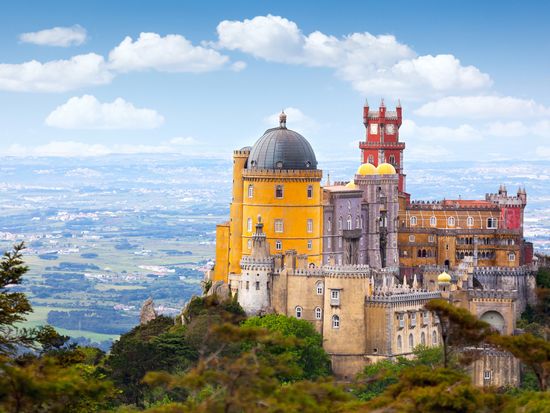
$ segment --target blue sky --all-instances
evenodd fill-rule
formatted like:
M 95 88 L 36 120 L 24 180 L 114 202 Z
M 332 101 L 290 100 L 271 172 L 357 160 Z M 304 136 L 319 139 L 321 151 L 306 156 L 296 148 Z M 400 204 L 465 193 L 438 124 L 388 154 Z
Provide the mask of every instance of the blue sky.
M 374 108 L 384 96 L 388 108 L 401 98 L 405 120 L 400 136 L 407 144 L 406 160 L 550 159 L 550 5 L 541 1 L 458 2 L 426 1 L 331 1 L 303 2 L 281 1 L 188 1 L 0 2 L 0 155 L 25 156 L 96 156 L 112 153 L 175 152 L 187 156 L 229 156 L 233 149 L 253 143 L 267 127 L 272 127 L 281 108 L 288 110 L 288 126 L 309 138 L 320 159 L 359 159 L 356 141 L 364 136 L 361 114 L 365 97 Z

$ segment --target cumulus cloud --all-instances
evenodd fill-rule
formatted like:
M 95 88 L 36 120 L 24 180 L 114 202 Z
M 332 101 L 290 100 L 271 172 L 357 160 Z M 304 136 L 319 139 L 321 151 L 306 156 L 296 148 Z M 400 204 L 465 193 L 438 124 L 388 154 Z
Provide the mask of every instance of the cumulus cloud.
M 287 126 L 291 129 L 297 130 L 303 133 L 310 133 L 318 128 L 318 124 L 315 120 L 308 116 L 303 113 L 300 109 L 292 107 L 284 108 L 284 111 L 287 116 Z M 281 112 L 271 114 L 264 119 L 266 124 L 270 127 L 274 127 L 279 125 L 279 117 Z
M 550 120 L 543 120 L 536 122 L 527 124 L 521 121 L 501 122 L 500 121 L 489 123 L 486 128 L 489 135 L 500 137 L 510 137 L 531 136 L 533 135 L 541 137 L 550 137 Z
M 537 103 L 533 100 L 521 99 L 508 96 L 503 97 L 497 96 L 448 96 L 435 101 L 429 102 L 417 109 L 414 113 L 420 116 L 435 117 L 458 117 L 478 119 L 497 118 L 509 118 L 516 119 L 530 117 L 550 116 L 550 108 Z
M 373 35 L 367 32 L 350 34 L 342 37 L 331 36 L 318 31 L 305 36 L 295 22 L 279 16 L 266 15 L 240 21 L 222 21 L 217 27 L 219 47 L 231 50 L 238 50 L 264 60 L 283 63 L 333 68 L 340 77 L 350 82 L 355 89 L 363 93 L 375 93 L 410 96 L 421 90 L 425 93 L 433 93 L 476 89 L 488 87 L 492 84 L 490 77 L 473 66 L 463 66 L 454 55 L 419 56 L 408 46 L 399 42 L 391 35 Z
M 65 92 L 87 86 L 99 85 L 109 83 L 114 76 L 107 68 L 103 57 L 94 53 L 75 56 L 67 60 L 58 60 L 42 63 L 34 60 L 19 64 L 0 64 L 0 90 L 24 92 Z
M 131 103 L 119 98 L 109 103 L 102 103 L 91 95 L 84 95 L 81 97 L 72 97 L 64 104 L 58 107 L 52 112 L 48 116 L 45 121 L 48 126 L 66 129 L 151 129 L 156 128 L 163 124 L 164 118 L 154 110 L 143 108 L 137 108 Z
M 87 36 L 86 30 L 78 24 L 71 27 L 56 27 L 49 29 L 33 32 L 22 33 L 19 37 L 20 41 L 33 44 L 42 45 L 66 47 L 83 44 L 86 40 Z
M 417 125 L 413 120 L 404 120 L 400 130 L 400 137 L 405 141 L 410 139 L 413 140 L 430 141 L 443 143 L 450 142 L 466 142 L 480 140 L 482 137 L 482 133 L 476 128 L 468 124 L 462 124 L 457 127 L 437 126 L 423 126 Z
M 134 40 L 128 36 L 116 47 L 109 54 L 109 62 L 112 69 L 122 72 L 152 69 L 165 72 L 205 72 L 220 69 L 228 62 L 229 58 L 210 48 L 199 46 L 195 46 L 183 36 L 172 34 L 162 37 L 156 33 L 141 33 L 138 39 Z

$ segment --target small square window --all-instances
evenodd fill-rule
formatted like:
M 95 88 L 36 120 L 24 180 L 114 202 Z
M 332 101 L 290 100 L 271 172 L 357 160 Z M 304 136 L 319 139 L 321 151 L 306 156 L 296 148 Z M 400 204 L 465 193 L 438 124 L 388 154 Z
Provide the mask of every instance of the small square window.
M 281 185 L 277 185 L 275 189 L 275 194 L 276 198 L 283 198 L 283 186 Z
M 312 240 L 308 240 L 307 242 L 307 246 L 308 250 L 311 250 L 312 248 Z

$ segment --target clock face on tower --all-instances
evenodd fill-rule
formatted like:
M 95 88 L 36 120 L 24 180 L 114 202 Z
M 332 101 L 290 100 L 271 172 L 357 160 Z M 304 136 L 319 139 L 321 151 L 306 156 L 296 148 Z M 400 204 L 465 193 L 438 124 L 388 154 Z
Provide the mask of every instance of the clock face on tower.
M 373 134 L 377 134 L 378 132 L 378 124 L 374 123 L 370 125 L 370 133 Z
M 387 124 L 385 128 L 385 132 L 388 134 L 394 134 L 395 132 L 395 125 L 391 124 Z

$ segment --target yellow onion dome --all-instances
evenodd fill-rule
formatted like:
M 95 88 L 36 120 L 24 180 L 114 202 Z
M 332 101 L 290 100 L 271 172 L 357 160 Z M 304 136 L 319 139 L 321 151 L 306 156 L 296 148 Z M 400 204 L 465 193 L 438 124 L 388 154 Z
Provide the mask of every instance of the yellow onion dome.
M 383 163 L 377 166 L 377 173 L 380 175 L 387 175 L 396 174 L 396 170 L 394 166 L 388 163 Z
M 356 174 L 359 175 L 373 175 L 377 174 L 377 170 L 375 166 L 370 163 L 362 163 L 364 164 L 360 165 L 358 169 Z
M 445 271 L 438 275 L 438 283 L 450 283 L 451 281 L 451 276 L 447 273 Z
M 356 186 L 354 182 L 352 181 L 348 182 L 345 186 L 346 188 L 355 189 L 356 189 Z

